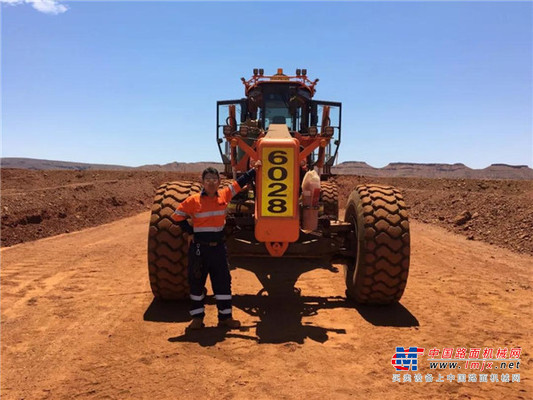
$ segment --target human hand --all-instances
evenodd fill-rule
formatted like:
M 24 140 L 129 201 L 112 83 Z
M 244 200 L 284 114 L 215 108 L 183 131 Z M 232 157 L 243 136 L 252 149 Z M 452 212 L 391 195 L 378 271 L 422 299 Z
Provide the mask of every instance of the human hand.
M 194 239 L 194 234 L 189 234 L 187 238 L 188 246 L 190 246 Z
M 256 170 L 260 169 L 259 168 L 260 166 L 261 168 L 262 164 L 261 160 L 256 160 L 253 164 L 253 168 Z

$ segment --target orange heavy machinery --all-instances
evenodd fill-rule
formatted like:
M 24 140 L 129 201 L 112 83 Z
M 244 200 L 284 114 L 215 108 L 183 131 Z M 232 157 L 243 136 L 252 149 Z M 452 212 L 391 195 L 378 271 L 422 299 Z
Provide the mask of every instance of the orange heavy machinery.
M 252 77 L 248 80 L 241 78 L 245 88 L 245 98 L 217 102 L 217 141 L 224 165 L 224 175 L 234 179 L 248 170 L 252 162 L 261 159 L 262 165 L 258 172 L 255 183 L 235 196 L 227 210 L 226 236 L 229 254 L 250 256 L 342 258 L 345 266 L 346 293 L 349 298 L 364 304 L 387 304 L 399 301 L 404 291 L 409 270 L 410 236 L 406 207 L 401 193 L 394 187 L 369 184 L 356 186 L 347 200 L 343 221 L 339 221 L 338 190 L 334 182 L 328 181 L 341 139 L 341 103 L 313 100 L 317 80 L 309 80 L 305 69 L 297 69 L 294 76 L 285 75 L 280 68 L 273 76 L 264 75 L 263 69 L 254 69 Z M 177 205 L 190 195 L 202 190 L 199 182 L 179 181 L 162 184 L 157 190 L 152 210 L 148 242 L 149 277 L 153 294 L 159 299 L 180 299 L 188 296 L 187 273 L 187 235 L 169 219 Z

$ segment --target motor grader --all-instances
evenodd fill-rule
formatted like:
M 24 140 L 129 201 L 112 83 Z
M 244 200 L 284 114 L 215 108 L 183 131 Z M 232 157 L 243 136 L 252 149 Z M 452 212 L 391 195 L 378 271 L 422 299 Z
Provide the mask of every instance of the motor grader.
M 318 79 L 310 80 L 305 69 L 297 69 L 294 76 L 285 75 L 281 68 L 272 76 L 265 75 L 263 69 L 254 69 L 251 79 L 241 78 L 245 89 L 245 98 L 217 102 L 217 126 L 216 139 L 224 165 L 223 175 L 234 180 L 258 160 L 262 161 L 254 182 L 233 198 L 227 209 L 225 234 L 229 256 L 255 256 L 280 257 L 316 257 L 334 259 L 342 258 L 345 268 L 346 296 L 361 304 L 388 304 L 398 301 L 404 292 L 408 275 L 410 252 L 410 233 L 406 208 L 401 192 L 394 187 L 370 184 L 358 185 L 347 198 L 343 221 L 339 221 L 338 188 L 330 179 L 341 138 L 341 103 L 313 100 Z M 161 299 L 182 299 L 188 296 L 187 271 L 187 234 L 171 221 L 171 216 L 178 204 L 191 195 L 201 191 L 201 184 L 192 180 L 163 183 L 157 190 L 152 209 L 148 241 L 149 278 L 154 297 Z M 314 187 L 305 188 L 307 174 L 315 174 Z

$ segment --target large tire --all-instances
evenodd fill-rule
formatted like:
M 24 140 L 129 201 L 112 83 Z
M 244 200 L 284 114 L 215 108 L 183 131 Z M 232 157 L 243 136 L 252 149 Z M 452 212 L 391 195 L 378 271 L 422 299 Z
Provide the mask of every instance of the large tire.
M 156 298 L 167 300 L 185 299 L 189 294 L 189 287 L 187 279 L 188 247 L 186 233 L 182 232 L 181 228 L 171 220 L 171 216 L 179 204 L 192 194 L 197 193 L 202 189 L 199 183 L 184 181 L 178 181 L 163 184 L 157 189 L 152 208 L 148 239 L 148 256 L 149 276 L 152 292 Z
M 348 297 L 361 304 L 388 304 L 399 301 L 405 289 L 408 275 L 410 256 L 410 237 L 408 217 L 405 204 L 401 194 L 395 187 L 375 185 L 359 185 L 350 195 L 346 208 L 345 221 L 353 223 L 354 229 L 350 234 L 348 243 L 355 255 L 354 262 L 346 266 L 346 293 Z
M 329 217 L 334 220 L 338 220 L 339 207 L 338 204 L 338 188 L 336 184 L 332 182 L 321 182 L 320 195 L 320 200 L 323 204 L 324 210 L 323 214 Z

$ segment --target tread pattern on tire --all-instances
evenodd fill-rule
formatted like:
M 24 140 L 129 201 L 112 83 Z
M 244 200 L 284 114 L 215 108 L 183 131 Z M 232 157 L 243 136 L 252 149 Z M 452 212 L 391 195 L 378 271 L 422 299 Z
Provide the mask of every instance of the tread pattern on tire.
M 150 284 L 153 293 L 156 298 L 167 300 L 183 299 L 189 296 L 189 287 L 187 279 L 188 248 L 186 236 L 179 226 L 174 223 L 170 217 L 179 204 L 192 194 L 200 192 L 202 186 L 198 183 L 189 181 L 178 181 L 163 184 L 157 189 L 152 208 L 148 239 L 148 263 Z
M 351 273 L 347 269 L 347 295 L 359 303 L 368 304 L 389 304 L 400 300 L 406 287 L 410 258 L 410 235 L 408 217 L 406 206 L 400 191 L 393 187 L 377 185 L 359 185 L 350 196 L 346 210 L 345 221 L 356 222 L 358 229 L 353 233 L 357 235 L 351 242 L 355 245 L 359 243 L 356 261 Z
M 320 193 L 320 198 L 323 203 L 324 211 L 323 215 L 327 215 L 335 220 L 338 220 L 339 209 L 338 202 L 338 189 L 337 185 L 333 182 L 321 182 Z

